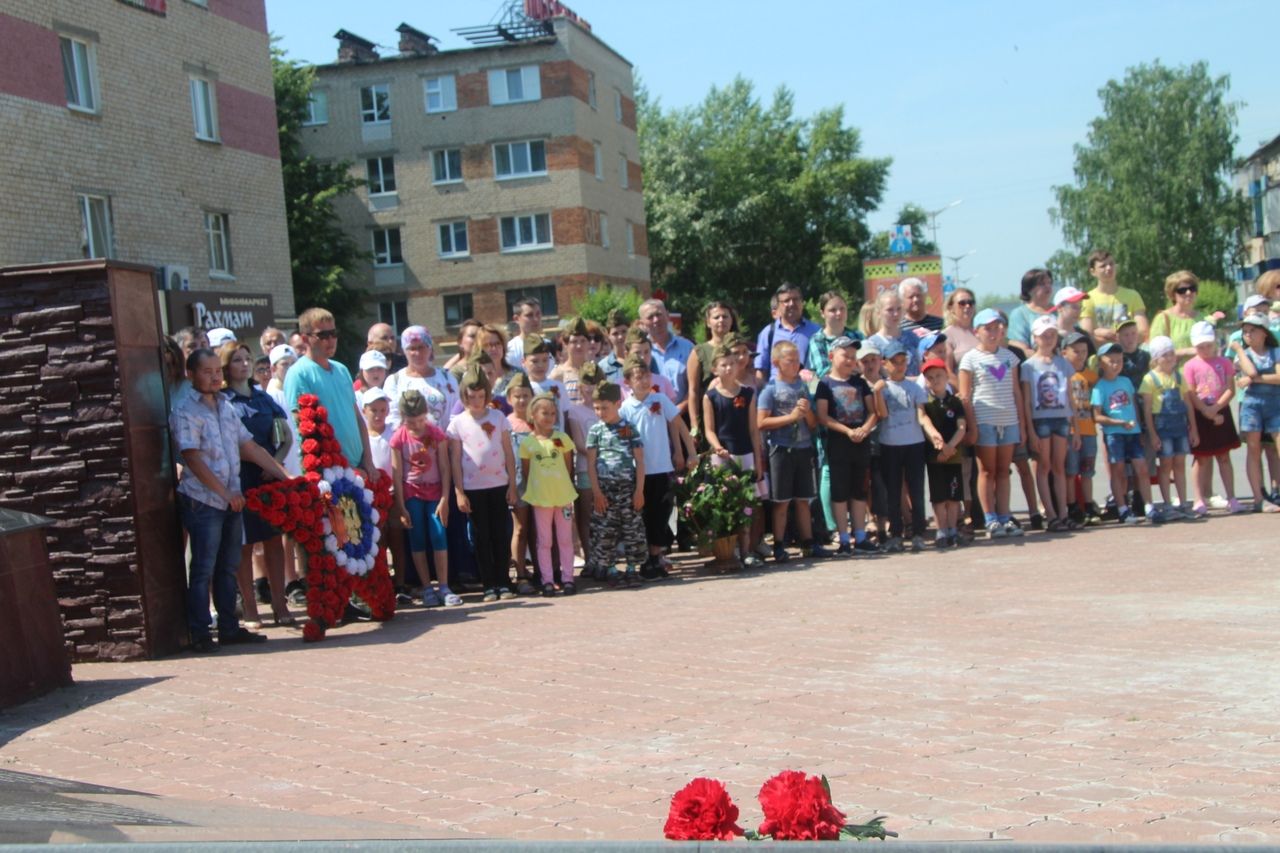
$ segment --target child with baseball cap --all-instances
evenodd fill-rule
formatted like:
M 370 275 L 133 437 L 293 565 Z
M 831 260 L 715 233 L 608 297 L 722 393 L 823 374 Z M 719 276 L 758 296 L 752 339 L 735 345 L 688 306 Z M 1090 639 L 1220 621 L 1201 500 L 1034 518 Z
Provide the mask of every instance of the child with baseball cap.
M 922 374 L 928 385 L 928 398 L 924 406 L 925 413 L 944 442 L 941 448 L 931 447 L 927 462 L 927 472 L 930 496 L 934 509 L 937 529 L 934 546 L 940 549 L 957 546 L 961 543 L 959 532 L 960 509 L 964 493 L 963 474 L 963 443 L 966 432 L 965 409 L 963 404 L 950 388 L 947 378 L 946 362 L 939 358 L 929 358 L 922 363 Z

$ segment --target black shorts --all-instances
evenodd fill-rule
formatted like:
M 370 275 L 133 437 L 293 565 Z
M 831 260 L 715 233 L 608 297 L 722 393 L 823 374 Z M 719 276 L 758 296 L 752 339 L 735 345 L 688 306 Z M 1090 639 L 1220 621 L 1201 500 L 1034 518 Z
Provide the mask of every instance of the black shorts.
M 644 505 L 642 513 L 647 545 L 665 548 L 670 546 L 674 540 L 670 527 L 670 519 L 673 502 L 673 495 L 671 487 L 671 475 L 668 473 L 646 474 L 643 487 Z
M 851 500 L 865 502 L 868 495 L 870 468 L 870 447 L 866 440 L 857 444 L 844 435 L 830 433 L 827 438 L 827 457 L 830 487 L 830 497 L 833 504 L 841 504 Z
M 871 456 L 870 465 L 870 507 L 873 515 L 887 518 L 889 503 L 887 486 L 883 476 L 881 458 L 878 454 Z
M 795 499 L 810 500 L 817 496 L 815 476 L 815 450 L 811 447 L 790 448 L 772 444 L 768 449 L 768 455 L 770 479 L 770 500 L 777 502 L 783 502 Z
M 963 497 L 963 464 L 930 463 L 927 466 L 930 500 L 935 504 L 947 501 L 961 501 Z

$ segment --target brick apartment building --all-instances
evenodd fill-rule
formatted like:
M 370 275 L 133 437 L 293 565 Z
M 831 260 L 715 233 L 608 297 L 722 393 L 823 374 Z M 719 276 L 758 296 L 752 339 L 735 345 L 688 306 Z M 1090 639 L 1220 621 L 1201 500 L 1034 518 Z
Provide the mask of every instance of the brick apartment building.
M 457 50 L 437 51 L 431 37 L 406 25 L 399 27 L 399 54 L 381 58 L 370 41 L 340 30 L 338 63 L 317 67 L 308 127 L 304 131 L 305 151 L 325 161 L 349 160 L 367 185 L 338 206 L 342 224 L 373 259 L 355 276 L 369 292 L 369 312 L 400 328 L 413 321 L 441 334 L 471 316 L 488 323 L 508 320 L 511 305 L 525 294 L 539 296 L 548 319 L 564 313 L 589 289 L 606 283 L 649 291 L 649 270 L 631 65 L 576 20 L 549 17 L 533 37 Z
M 200 308 L 227 314 L 200 314 L 207 327 L 229 317 L 247 333 L 274 320 L 290 323 L 295 316 L 265 6 L 261 0 L 7 0 L 0 7 L 0 135 L 5 145 L 5 218 L 0 233 L 0 266 L 104 257 L 152 265 L 188 282 L 190 292 L 171 299 L 168 321 L 171 327 L 194 322 Z

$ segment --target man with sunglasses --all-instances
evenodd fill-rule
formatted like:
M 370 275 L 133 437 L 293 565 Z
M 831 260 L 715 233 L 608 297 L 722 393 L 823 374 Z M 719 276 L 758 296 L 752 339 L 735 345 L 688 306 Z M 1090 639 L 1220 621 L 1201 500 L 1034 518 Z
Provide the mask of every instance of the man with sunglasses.
M 299 331 L 306 339 L 310 349 L 286 373 L 284 388 L 284 397 L 289 411 L 296 413 L 298 397 L 304 394 L 314 394 L 328 411 L 328 420 L 351 467 L 362 469 L 369 485 L 375 483 L 380 475 L 374 464 L 365 423 L 357 404 L 350 373 L 346 366 L 332 359 L 336 352 L 338 333 L 333 315 L 323 308 L 310 308 L 299 317 Z
M 1089 273 L 1097 280 L 1097 287 L 1090 291 L 1082 306 L 1081 328 L 1099 343 L 1117 341 L 1116 332 L 1120 318 L 1132 317 L 1136 324 L 1140 341 L 1146 341 L 1150 329 L 1144 300 L 1136 290 L 1119 286 L 1116 277 L 1116 264 L 1110 252 L 1103 250 L 1095 250 L 1088 257 Z

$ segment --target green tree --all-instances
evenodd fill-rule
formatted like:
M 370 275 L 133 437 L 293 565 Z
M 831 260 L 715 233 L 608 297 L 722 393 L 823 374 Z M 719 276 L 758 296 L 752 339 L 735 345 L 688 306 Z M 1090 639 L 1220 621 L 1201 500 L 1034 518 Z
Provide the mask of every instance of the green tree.
M 938 254 L 938 246 L 927 238 L 929 213 L 924 208 L 916 204 L 908 202 L 900 209 L 895 224 L 911 226 L 913 242 L 912 255 L 925 255 Z M 887 258 L 892 256 L 890 249 L 890 233 L 886 231 L 871 235 L 863 249 L 863 256 L 867 258 Z
M 287 59 L 285 52 L 272 46 L 272 62 L 295 303 L 300 311 L 312 307 L 324 307 L 334 314 L 341 333 L 340 340 L 350 347 L 355 340 L 358 352 L 363 349 L 364 331 L 357 326 L 364 313 L 363 290 L 346 282 L 346 274 L 368 254 L 360 251 L 353 240 L 342 230 L 332 204 L 364 183 L 350 174 L 350 162 L 325 163 L 303 153 L 301 142 L 302 126 L 307 114 L 314 73 L 312 67 Z M 352 353 L 342 346 L 338 357 L 349 357 Z
M 1107 249 L 1115 255 L 1122 284 L 1138 289 L 1150 306 L 1163 306 L 1162 282 L 1167 273 L 1186 268 L 1207 279 L 1227 279 L 1232 261 L 1238 256 L 1246 209 L 1244 200 L 1230 188 L 1238 104 L 1228 101 L 1229 77 L 1211 77 L 1205 63 L 1170 69 L 1157 62 L 1128 69 L 1123 81 L 1110 80 L 1099 92 L 1104 113 L 1091 122 L 1087 143 L 1075 146 L 1074 185 L 1054 186 L 1057 204 L 1049 213 L 1078 259 L 1094 249 Z M 1065 272 L 1080 270 L 1081 260 L 1072 265 L 1059 264 Z
M 700 105 L 680 110 L 664 110 L 640 85 L 637 96 L 641 154 L 645 175 L 645 203 L 653 285 L 685 316 L 695 316 L 709 298 L 730 298 L 754 328 L 768 317 L 768 296 L 783 281 L 795 282 L 814 293 L 830 288 L 859 293 L 862 276 L 860 247 L 869 239 L 864 217 L 880 203 L 891 161 L 860 157 L 860 132 L 845 126 L 842 108 L 824 109 L 809 119 L 794 116 L 794 95 L 781 86 L 769 104 L 761 103 L 749 82 L 739 77 L 723 89 L 713 88 Z

